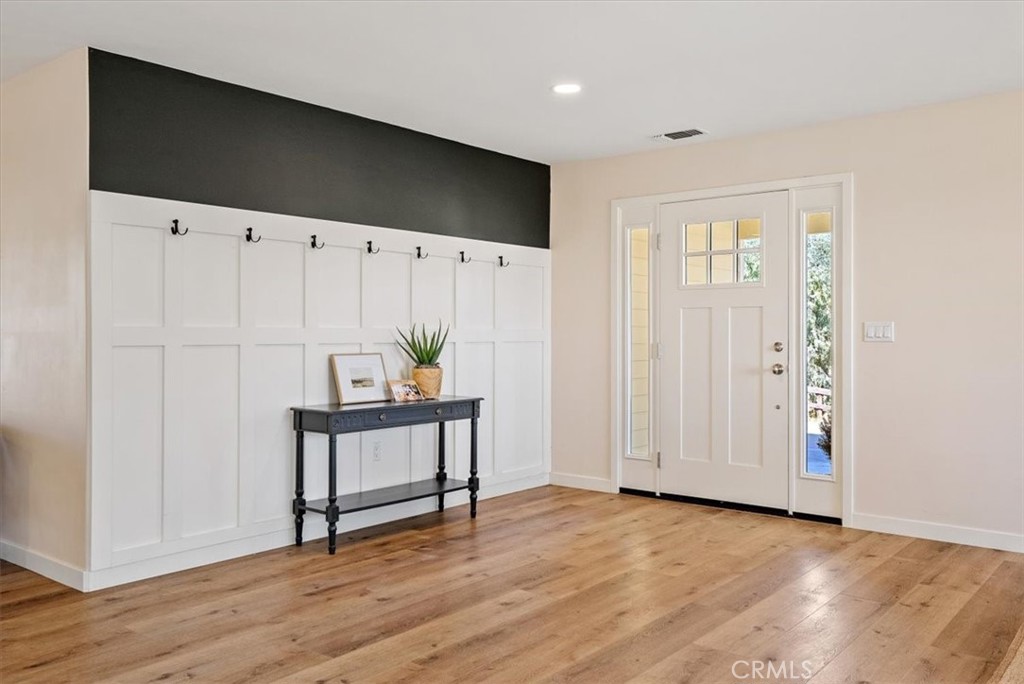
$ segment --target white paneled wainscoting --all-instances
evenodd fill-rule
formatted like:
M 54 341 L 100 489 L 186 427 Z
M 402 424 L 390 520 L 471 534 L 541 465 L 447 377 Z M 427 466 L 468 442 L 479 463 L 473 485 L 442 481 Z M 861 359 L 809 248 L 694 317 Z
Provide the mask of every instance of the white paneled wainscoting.
M 93 191 L 90 245 L 90 458 L 89 563 L 80 587 L 89 590 L 289 544 L 293 537 L 294 441 L 289 406 L 337 401 L 328 358 L 333 353 L 381 352 L 389 378 L 409 377 L 410 365 L 394 343 L 396 326 L 452 324 L 442 361 L 445 393 L 483 396 L 479 443 L 481 498 L 546 483 L 550 469 L 550 256 L 547 250 L 444 236 Z M 391 429 L 339 437 L 339 494 L 426 479 L 435 470 L 436 425 Z M 306 497 L 326 497 L 326 437 L 306 435 Z M 341 517 L 339 531 L 433 510 L 437 502 L 426 500 Z M 458 422 L 447 434 L 449 471 L 459 479 L 468 476 L 469 426 Z M 319 516 L 307 516 L 306 539 L 324 537 L 326 527 Z M 466 502 L 466 492 L 450 495 L 450 507 Z M 469 515 L 457 507 L 445 515 Z

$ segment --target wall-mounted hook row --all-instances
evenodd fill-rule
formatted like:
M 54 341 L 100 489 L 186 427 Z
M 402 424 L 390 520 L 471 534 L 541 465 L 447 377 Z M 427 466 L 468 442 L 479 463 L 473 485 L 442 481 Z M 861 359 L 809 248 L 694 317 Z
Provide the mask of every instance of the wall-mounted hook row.
M 177 236 L 182 235 L 182 236 L 188 233 L 189 229 L 187 227 L 183 230 L 179 230 L 179 220 L 174 218 L 171 222 L 172 224 L 171 231 L 173 235 Z
M 499 256 L 498 259 L 498 266 L 499 268 L 503 268 L 507 267 L 511 265 L 510 261 L 505 260 L 503 256 Z
M 366 250 L 368 254 L 376 254 L 380 252 L 380 248 L 373 249 L 373 242 L 368 240 L 366 244 L 367 246 Z
M 459 257 L 460 263 L 466 264 L 471 262 L 473 258 L 467 258 L 465 255 L 465 251 L 460 251 L 459 253 Z
M 262 240 L 262 235 L 255 238 L 253 236 L 253 228 L 249 227 L 246 231 L 246 241 L 250 243 L 256 243 Z
M 318 246 L 317 241 L 317 237 L 314 233 L 311 237 L 310 245 L 314 249 L 321 249 L 326 245 L 322 240 Z
M 416 248 L 416 258 L 419 259 L 425 259 L 429 257 L 429 253 L 426 253 L 422 252 L 422 248 L 418 245 Z

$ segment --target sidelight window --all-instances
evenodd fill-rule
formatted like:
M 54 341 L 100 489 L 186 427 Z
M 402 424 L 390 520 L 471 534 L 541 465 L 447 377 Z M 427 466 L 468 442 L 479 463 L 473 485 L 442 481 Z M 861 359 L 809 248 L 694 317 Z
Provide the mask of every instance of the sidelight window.
M 650 232 L 647 225 L 629 228 L 629 266 L 630 282 L 628 311 L 630 336 L 629 455 L 647 459 L 650 452 L 650 352 L 651 344 L 650 321 Z
M 833 278 L 833 216 L 831 211 L 804 213 L 802 224 L 804 267 L 803 289 L 804 327 L 804 370 L 806 409 L 806 423 L 803 474 L 810 477 L 832 478 L 834 474 L 831 443 L 833 399 Z

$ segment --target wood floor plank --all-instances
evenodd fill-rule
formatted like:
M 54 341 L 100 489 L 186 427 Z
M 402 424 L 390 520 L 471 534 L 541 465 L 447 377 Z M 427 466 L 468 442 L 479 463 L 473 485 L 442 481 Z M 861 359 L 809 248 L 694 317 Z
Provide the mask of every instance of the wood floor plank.
M 839 594 L 819 609 L 787 631 L 775 634 L 773 638 L 755 648 L 747 649 L 741 643 L 733 652 L 751 654 L 753 659 L 765 662 L 788 663 L 793 671 L 812 675 L 820 670 L 862 633 L 882 616 L 887 608 L 884 604 Z
M 917 660 L 908 671 L 899 676 L 898 681 L 905 684 L 981 684 L 988 681 L 994 665 L 984 659 L 931 647 L 920 653 Z
M 539 580 L 556 572 L 562 567 L 555 562 L 542 559 L 534 562 L 513 566 L 503 572 L 461 585 L 450 587 L 427 595 L 421 587 L 418 599 L 387 609 L 360 614 L 356 620 L 340 625 L 327 621 L 321 621 L 318 626 L 308 628 L 298 642 L 305 647 L 331 657 L 339 655 L 471 606 L 488 598 Z
M 1000 662 L 1024 622 L 1024 564 L 1003 562 L 992 575 L 978 590 L 950 622 L 934 642 L 936 647 L 960 654 L 972 655 L 994 663 Z
M 874 534 L 865 536 L 802 575 L 747 610 L 741 612 L 733 619 L 699 638 L 697 643 L 714 649 L 742 653 L 750 653 L 760 649 L 780 634 L 785 633 L 829 603 L 842 591 L 879 566 L 906 546 L 908 542 L 905 538 Z
M 745 659 L 737 654 L 705 647 L 696 643 L 692 643 L 628 680 L 629 684 L 737 684 L 740 679 L 734 672 L 734 666 Z M 741 662 L 735 673 L 741 675 L 749 674 Z
M 384 639 L 373 642 L 362 648 L 348 652 L 314 667 L 303 670 L 284 680 L 296 684 L 313 681 L 324 684 L 364 681 L 385 675 L 398 663 L 409 653 L 428 653 L 472 638 L 474 634 L 500 626 L 503 622 L 516 619 L 554 600 L 554 597 L 517 589 L 491 599 L 478 602 L 459 611 L 449 613 L 428 623 L 423 623 Z
M 897 681 L 901 673 L 909 671 L 917 661 L 931 646 L 933 641 L 970 598 L 969 594 L 937 585 L 918 585 L 909 591 L 897 602 L 888 607 L 885 612 L 809 680 L 814 684 L 834 684 L 854 682 L 884 682 Z
M 980 587 L 1011 554 L 991 549 L 976 547 L 960 546 L 940 562 L 930 566 L 921 582 L 927 584 L 940 584 L 955 589 L 972 593 Z
M 929 566 L 928 562 L 900 557 L 891 557 L 863 577 L 854 584 L 843 591 L 845 595 L 886 604 L 894 603 L 920 583 Z
M 108 680 L 111 684 L 129 682 L 205 682 L 217 682 L 221 684 L 275 682 L 292 673 L 325 661 L 326 657 L 284 641 L 268 641 L 256 630 L 247 628 L 212 642 L 201 643 L 192 648 L 178 650 L 166 657 L 112 674 Z
M 693 642 L 698 636 L 733 617 L 733 613 L 695 603 L 691 603 L 647 624 L 639 630 L 628 635 L 546 678 L 545 682 L 624 682 L 642 673 L 650 663 L 663 660 Z
M 786 551 L 753 568 L 700 600 L 704 603 L 738 613 L 746 610 L 787 584 L 824 562 L 835 549 L 830 549 L 820 541 L 816 540 Z
M 990 677 L 990 682 L 1001 684 L 1024 684 L 1024 625 L 1018 631 L 1007 652 L 1001 662 L 997 664 Z
M 471 521 L 464 506 L 342 534 L 337 556 L 328 556 L 323 539 L 89 594 L 75 592 L 8 563 L 0 563 L 0 681 L 52 683 L 178 681 L 207 682 L 500 683 L 544 681 L 613 684 L 623 681 L 708 684 L 741 681 L 731 670 L 738 661 L 810 661 L 815 682 L 978 682 L 1017 671 L 1013 635 L 1024 629 L 1024 555 L 867 532 L 802 521 L 644 498 L 545 486 L 482 502 L 480 517 Z
M 502 629 L 476 636 L 466 644 L 458 644 L 426 661 L 419 661 L 436 681 L 501 681 L 512 670 L 525 681 L 536 681 L 557 671 L 565 661 L 573 662 L 592 654 L 627 636 L 690 600 L 693 588 L 671 577 L 638 571 L 631 572 L 552 604 L 522 620 L 506 624 Z M 502 643 L 500 648 L 488 647 L 477 649 L 480 644 L 490 644 Z

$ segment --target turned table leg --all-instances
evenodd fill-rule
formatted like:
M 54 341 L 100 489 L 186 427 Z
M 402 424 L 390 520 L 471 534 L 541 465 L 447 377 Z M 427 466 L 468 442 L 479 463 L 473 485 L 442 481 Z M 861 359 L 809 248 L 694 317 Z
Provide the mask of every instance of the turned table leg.
M 477 476 L 478 468 L 478 450 L 477 445 L 478 437 L 478 419 L 475 415 L 471 420 L 471 441 L 470 464 L 469 490 L 471 518 L 475 518 L 477 513 L 477 494 L 479 487 L 479 480 Z
M 328 503 L 325 514 L 328 525 L 328 548 L 329 554 L 334 555 L 336 551 L 337 522 L 340 516 L 339 509 L 337 505 L 337 438 L 336 434 L 329 434 L 328 439 L 328 458 L 329 462 Z
M 446 468 L 445 435 L 445 422 L 438 422 L 438 467 L 436 476 L 436 480 L 443 483 L 447 479 Z M 443 491 L 438 494 L 438 511 L 444 511 L 445 503 L 445 494 Z
M 306 501 L 304 497 L 304 431 L 296 430 L 295 497 L 293 501 L 293 509 L 295 529 L 295 546 L 302 546 L 303 536 L 303 518 L 305 510 Z

